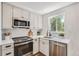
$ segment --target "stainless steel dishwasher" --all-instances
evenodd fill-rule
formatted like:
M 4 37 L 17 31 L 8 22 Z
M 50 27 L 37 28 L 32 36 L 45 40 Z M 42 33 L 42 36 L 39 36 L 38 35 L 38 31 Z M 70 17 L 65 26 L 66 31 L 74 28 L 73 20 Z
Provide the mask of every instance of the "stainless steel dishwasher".
M 54 42 L 50 40 L 49 43 L 49 56 L 53 56 L 53 52 L 54 46 Z
M 50 40 L 49 43 L 49 55 L 52 56 L 67 56 L 67 44 L 55 41 Z

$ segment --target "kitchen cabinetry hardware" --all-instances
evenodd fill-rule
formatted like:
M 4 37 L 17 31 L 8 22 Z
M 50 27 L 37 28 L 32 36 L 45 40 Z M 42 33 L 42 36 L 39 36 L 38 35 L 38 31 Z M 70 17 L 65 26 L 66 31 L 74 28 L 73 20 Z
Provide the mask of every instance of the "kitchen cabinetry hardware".
M 11 47 L 11 45 L 7 45 L 9 46 L 6 46 L 6 48 Z
M 8 53 L 6 53 L 6 55 L 10 55 L 12 53 L 10 52 Z
M 37 41 L 37 39 L 34 40 Z

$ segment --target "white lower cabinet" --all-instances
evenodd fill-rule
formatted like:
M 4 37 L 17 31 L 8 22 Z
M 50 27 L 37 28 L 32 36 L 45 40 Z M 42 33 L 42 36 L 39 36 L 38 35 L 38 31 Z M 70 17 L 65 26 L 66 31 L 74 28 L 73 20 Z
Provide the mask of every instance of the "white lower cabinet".
M 40 52 L 47 56 L 49 56 L 49 41 L 50 40 L 46 39 L 42 38 L 44 39 L 40 39 Z
M 33 54 L 35 54 L 39 52 L 39 47 L 40 49 L 39 43 L 39 39 L 37 38 L 38 39 L 33 39 Z
M 5 56 L 14 56 L 14 44 L 13 43 L 10 43 L 6 44 L 0 46 L 1 50 L 0 48 L 1 51 L 1 54 L 0 55 Z

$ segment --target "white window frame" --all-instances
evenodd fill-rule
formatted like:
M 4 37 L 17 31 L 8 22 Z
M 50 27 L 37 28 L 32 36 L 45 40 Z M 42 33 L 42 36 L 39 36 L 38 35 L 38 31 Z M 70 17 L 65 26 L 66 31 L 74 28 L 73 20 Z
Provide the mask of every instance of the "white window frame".
M 48 30 L 51 31 L 51 26 L 50 21 L 52 17 L 63 15 L 64 19 L 65 22 L 65 13 L 64 12 L 62 13 L 55 14 L 53 15 L 48 17 Z M 53 32 L 59 33 L 57 30 L 57 22 L 56 25 L 56 31 Z

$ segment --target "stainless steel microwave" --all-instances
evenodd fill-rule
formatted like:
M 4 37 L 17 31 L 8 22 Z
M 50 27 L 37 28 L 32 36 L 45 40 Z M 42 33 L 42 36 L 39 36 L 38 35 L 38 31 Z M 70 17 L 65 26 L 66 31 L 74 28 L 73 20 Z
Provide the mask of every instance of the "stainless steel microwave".
M 12 23 L 12 27 L 15 28 L 29 28 L 30 26 L 30 21 L 23 20 L 13 19 Z

